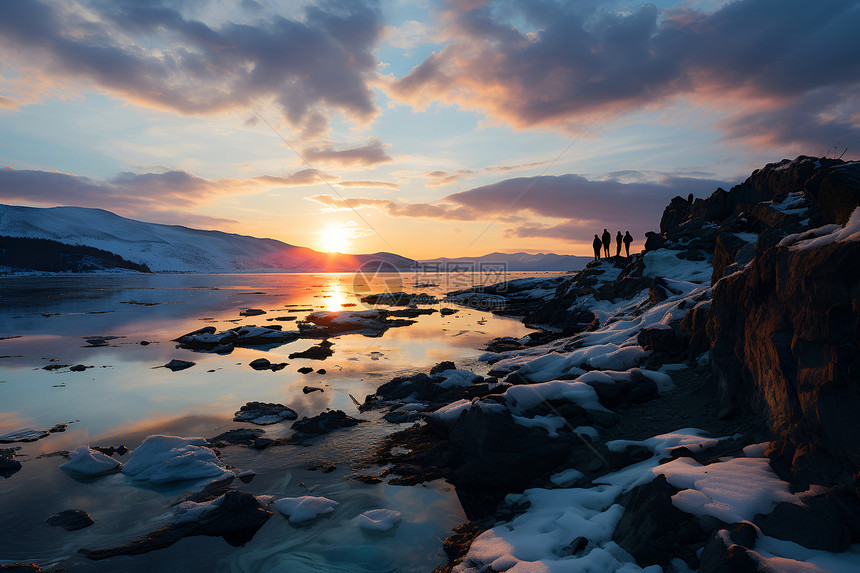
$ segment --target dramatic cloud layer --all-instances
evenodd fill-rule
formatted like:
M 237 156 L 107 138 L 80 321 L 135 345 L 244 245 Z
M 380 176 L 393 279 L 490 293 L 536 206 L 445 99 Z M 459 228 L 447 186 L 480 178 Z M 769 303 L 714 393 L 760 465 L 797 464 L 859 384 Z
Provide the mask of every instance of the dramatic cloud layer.
M 383 29 L 377 8 L 357 2 L 327 2 L 324 7 L 308 6 L 297 20 L 267 13 L 256 20 L 211 25 L 185 16 L 182 2 L 121 0 L 98 0 L 43 3 L 35 0 L 18 0 L 0 3 L 0 45 L 6 58 L 27 71 L 17 83 L 27 84 L 27 74 L 56 81 L 88 81 L 131 102 L 187 114 L 210 113 L 277 102 L 288 122 L 313 136 L 325 129 L 327 110 L 335 110 L 357 121 L 367 121 L 377 113 L 367 82 L 376 68 L 375 48 Z
M 857 3 L 840 0 L 742 0 L 727 4 L 712 15 L 683 8 L 661 12 L 655 5 L 642 5 L 623 12 L 611 12 L 598 2 L 451 2 L 438 15 L 447 25 L 445 46 L 389 86 L 391 95 L 420 108 L 438 100 L 486 113 L 489 117 L 522 128 L 563 125 L 573 130 L 682 97 L 730 114 L 722 126 L 728 136 L 772 143 L 790 141 L 816 145 L 824 149 L 837 141 L 859 144 L 860 82 L 860 8 Z
M 299 187 L 330 183 L 338 187 L 398 189 L 396 184 L 378 181 L 340 181 L 338 177 L 307 169 L 284 176 L 264 175 L 247 179 L 227 178 L 208 180 L 181 170 L 175 170 L 157 173 L 122 173 L 108 180 L 98 180 L 64 173 L 33 170 L 18 170 L 8 167 L 0 169 L 0 202 L 51 206 L 69 205 L 107 209 L 127 217 L 174 223 L 206 225 L 231 224 L 237 222 L 230 219 L 193 215 L 194 209 L 223 195 L 248 194 L 285 187 Z
M 361 147 L 339 150 L 335 150 L 333 146 L 315 147 L 304 149 L 302 155 L 305 160 L 311 163 L 319 162 L 332 163 L 343 166 L 363 166 L 367 167 L 394 160 L 386 152 L 383 144 L 380 140 L 376 139 Z
M 725 181 L 664 175 L 654 182 L 641 181 L 623 182 L 616 179 L 595 181 L 576 175 L 514 178 L 450 195 L 435 203 L 402 203 L 385 199 L 361 198 L 347 198 L 324 195 L 307 197 L 331 210 L 353 210 L 366 207 L 378 209 L 393 217 L 410 217 L 462 221 L 496 220 L 517 225 L 504 231 L 508 237 L 545 237 L 577 243 L 584 242 L 606 225 L 630 231 L 641 238 L 645 231 L 653 229 L 668 201 L 676 195 L 686 196 L 691 193 L 699 197 L 710 195 L 718 186 L 729 187 Z M 618 173 L 627 180 L 644 179 L 643 175 L 633 172 Z M 547 224 L 546 219 L 563 222 Z

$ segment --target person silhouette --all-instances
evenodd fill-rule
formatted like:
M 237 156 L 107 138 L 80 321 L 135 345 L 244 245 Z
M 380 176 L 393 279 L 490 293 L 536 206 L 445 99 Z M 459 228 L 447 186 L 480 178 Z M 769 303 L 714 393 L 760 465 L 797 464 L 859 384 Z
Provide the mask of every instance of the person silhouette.
M 617 232 L 616 239 L 616 258 L 620 257 L 620 256 L 622 245 L 623 238 L 621 233 L 620 230 Z
M 630 246 L 633 241 L 633 239 L 629 232 L 630 231 L 626 231 L 623 238 L 623 242 L 625 247 L 627 259 L 630 257 Z
M 610 253 L 609 249 L 611 241 L 611 234 L 605 228 L 602 234 L 602 244 L 604 248 L 604 253 L 606 258 L 610 258 Z
M 600 253 L 602 244 L 600 239 L 596 233 L 594 236 L 593 245 L 595 261 L 600 260 Z

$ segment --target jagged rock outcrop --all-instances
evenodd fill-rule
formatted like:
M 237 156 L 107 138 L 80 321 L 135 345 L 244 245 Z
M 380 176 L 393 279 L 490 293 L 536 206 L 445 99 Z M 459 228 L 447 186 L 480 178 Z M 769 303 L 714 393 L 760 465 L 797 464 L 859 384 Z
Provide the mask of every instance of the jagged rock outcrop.
M 834 470 L 841 470 L 843 477 L 860 470 L 860 428 L 855 419 L 860 405 L 860 264 L 860 241 L 844 240 L 818 246 L 783 244 L 759 254 L 744 271 L 722 279 L 716 284 L 707 322 L 707 334 L 711 344 L 711 361 L 721 395 L 723 413 L 741 412 L 764 417 L 777 437 L 775 448 L 779 457 L 792 468 L 793 476 L 801 481 L 834 482 Z

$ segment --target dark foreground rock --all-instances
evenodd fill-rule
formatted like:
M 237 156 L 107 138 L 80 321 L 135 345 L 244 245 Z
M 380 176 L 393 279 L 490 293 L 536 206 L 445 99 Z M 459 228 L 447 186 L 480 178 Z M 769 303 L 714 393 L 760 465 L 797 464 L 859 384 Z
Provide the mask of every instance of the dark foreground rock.
M 15 460 L 15 448 L 7 448 L 5 449 L 0 449 L 0 475 L 4 478 L 8 478 L 21 469 L 22 465 L 19 461 Z
M 291 427 L 298 433 L 294 436 L 298 438 L 305 437 L 311 437 L 327 433 L 339 429 L 353 426 L 366 421 L 350 417 L 341 410 L 334 410 L 332 411 L 326 411 L 310 418 L 306 417 L 293 423 Z
M 203 514 L 198 521 L 178 522 L 148 533 L 145 537 L 120 546 L 103 549 L 79 549 L 80 553 L 93 560 L 100 560 L 123 555 L 136 555 L 167 547 L 186 537 L 200 535 L 223 537 L 226 542 L 233 546 L 242 546 L 252 539 L 256 532 L 268 519 L 273 514 L 251 494 L 237 491 L 228 491 L 217 506 Z
M 207 439 L 211 446 L 216 447 L 223 447 L 229 445 L 243 445 L 250 446 L 255 444 L 258 439 L 266 432 L 258 428 L 241 428 L 227 431 L 212 438 Z
M 62 511 L 51 516 L 45 522 L 56 527 L 61 527 L 69 531 L 73 531 L 82 529 L 91 526 L 94 522 L 89 514 L 83 510 L 70 510 Z
M 175 372 L 189 368 L 197 364 L 194 362 L 177 359 L 172 359 L 171 361 L 163 365 L 163 367 Z
M 683 559 L 691 568 L 698 568 L 697 550 L 702 547 L 706 534 L 695 517 L 676 508 L 672 503 L 671 498 L 678 490 L 672 487 L 663 475 L 659 475 L 652 481 L 637 487 L 615 501 L 626 508 L 613 534 L 613 540 L 632 555 L 640 566 L 644 567 L 656 564 L 666 568 L 672 559 L 676 557 Z
M 294 420 L 299 416 L 294 410 L 282 404 L 272 403 L 252 402 L 248 402 L 237 411 L 234 415 L 233 421 L 240 422 L 247 422 L 262 425 L 267 425 L 276 423 L 287 420 Z

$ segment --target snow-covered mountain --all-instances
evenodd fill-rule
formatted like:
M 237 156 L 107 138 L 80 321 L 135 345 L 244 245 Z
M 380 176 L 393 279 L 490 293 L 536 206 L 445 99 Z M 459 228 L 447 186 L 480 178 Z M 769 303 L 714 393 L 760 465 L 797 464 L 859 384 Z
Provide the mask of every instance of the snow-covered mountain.
M 478 257 L 441 258 L 419 261 L 424 265 L 438 265 L 442 268 L 454 268 L 465 265 L 476 267 L 505 265 L 506 271 L 559 271 L 582 270 L 593 257 L 568 255 L 561 255 L 553 253 L 541 253 L 535 254 L 521 253 L 503 253 L 496 252 Z
M 105 210 L 76 207 L 37 208 L 20 206 L 0 205 L 0 235 L 19 237 L 49 239 L 68 244 L 85 245 L 112 252 L 130 261 L 148 266 L 152 271 L 201 272 L 265 272 L 354 271 L 363 264 L 375 261 L 384 261 L 400 269 L 410 269 L 416 262 L 412 260 L 387 252 L 357 255 L 318 252 L 308 248 L 295 246 L 278 241 L 216 231 L 197 230 L 181 226 L 148 223 L 125 218 Z

